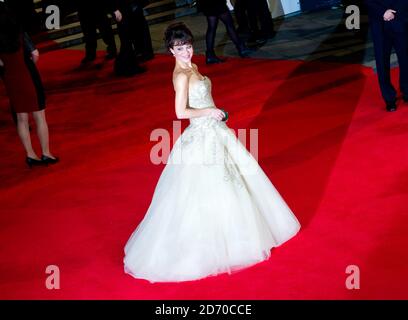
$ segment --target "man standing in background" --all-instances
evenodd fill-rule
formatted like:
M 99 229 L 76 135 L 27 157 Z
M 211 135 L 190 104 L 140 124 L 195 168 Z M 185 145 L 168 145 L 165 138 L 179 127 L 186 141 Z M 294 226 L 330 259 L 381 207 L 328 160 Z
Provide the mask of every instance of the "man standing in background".
M 390 67 L 390 60 L 393 47 L 397 55 L 400 71 L 400 77 L 399 82 L 404 101 L 408 103 L 408 34 L 407 30 L 408 12 L 408 0 L 365 0 L 368 8 L 369 22 L 372 34 L 376 61 L 377 73 L 380 87 L 383 98 L 386 104 L 386 110 L 392 112 L 397 110 L 397 92 L 391 82 Z
M 104 42 L 107 46 L 107 51 L 106 58 L 111 59 L 115 58 L 117 54 L 117 50 L 110 20 L 107 15 L 108 11 L 108 6 L 105 0 L 96 2 L 87 0 L 78 0 L 77 2 L 78 14 L 84 37 L 86 52 L 85 56 L 82 61 L 82 63 L 92 62 L 96 58 L 97 38 L 96 29 L 98 29 Z

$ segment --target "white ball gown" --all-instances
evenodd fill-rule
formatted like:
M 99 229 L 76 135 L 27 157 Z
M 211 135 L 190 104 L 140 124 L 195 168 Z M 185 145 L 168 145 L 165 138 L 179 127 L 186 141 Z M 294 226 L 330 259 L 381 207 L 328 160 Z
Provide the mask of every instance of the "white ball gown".
M 190 124 L 175 143 L 156 187 L 151 203 L 143 220 L 132 234 L 125 247 L 124 267 L 126 272 L 136 278 L 149 280 L 151 282 L 178 282 L 198 279 L 247 267 L 269 258 L 271 248 L 280 245 L 294 236 L 300 228 L 299 222 L 254 158 L 240 142 L 224 122 L 208 117 L 190 118 Z M 211 94 L 211 81 L 207 76 L 204 79 L 189 83 L 189 106 L 196 108 L 214 107 L 214 103 Z

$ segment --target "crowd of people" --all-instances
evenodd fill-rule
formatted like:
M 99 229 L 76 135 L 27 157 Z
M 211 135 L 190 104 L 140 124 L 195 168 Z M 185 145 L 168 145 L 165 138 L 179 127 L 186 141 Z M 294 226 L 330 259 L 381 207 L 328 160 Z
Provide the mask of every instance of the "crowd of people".
M 80 26 L 83 36 L 82 38 L 85 45 L 85 54 L 81 61 L 82 66 L 86 66 L 93 63 L 96 60 L 97 44 L 98 35 L 102 39 L 106 46 L 106 59 L 109 60 L 115 59 L 115 73 L 119 76 L 129 76 L 141 73 L 146 70 L 139 65 L 144 62 L 153 59 L 154 55 L 152 43 L 148 23 L 144 14 L 144 8 L 148 4 L 148 0 L 102 0 L 97 2 L 77 0 L 70 1 L 66 0 L 42 0 L 40 4 L 42 8 L 42 13 L 33 13 L 33 16 L 37 16 L 35 20 L 42 26 L 30 29 L 40 29 L 43 31 L 48 31 L 45 27 L 48 16 L 46 8 L 52 5 L 59 8 L 60 21 L 64 24 L 72 23 L 73 14 L 77 14 Z M 24 2 L 25 7 L 32 7 L 33 0 L 19 0 Z M 115 32 L 119 37 L 120 47 L 118 48 L 115 39 Z M 116 30 L 112 27 L 116 24 Z
M 34 11 L 33 0 L 14 1 L 10 0 L 0 0 L 0 75 L 4 83 L 19 136 L 26 152 L 26 161 L 29 166 L 54 164 L 60 160 L 50 152 L 48 127 L 45 115 L 46 99 L 40 75 L 36 67 L 39 53 L 30 38 L 29 31 L 34 29 L 32 15 Z M 72 6 L 77 11 L 84 38 L 86 52 L 80 64 L 86 65 L 92 63 L 96 59 L 97 41 L 97 29 L 106 45 L 106 59 L 115 59 L 114 66 L 115 74 L 119 76 L 132 76 L 146 71 L 142 64 L 154 58 L 154 53 L 148 23 L 143 11 L 149 0 L 104 0 L 97 3 L 77 0 Z M 391 83 L 390 70 L 390 57 L 393 47 L 396 52 L 400 68 L 400 86 L 404 101 L 408 103 L 408 0 L 364 0 L 368 10 L 373 39 L 380 89 L 385 102 L 387 111 L 397 111 L 397 91 Z M 238 28 L 235 27 L 233 18 L 225 1 L 213 0 L 190 1 L 192 5 L 197 5 L 200 12 L 205 15 L 207 21 L 206 42 L 206 64 L 220 63 L 225 61 L 216 55 L 214 47 L 217 27 L 220 19 L 224 24 L 228 34 L 241 57 L 247 57 L 252 51 L 250 44 L 261 45 L 276 34 L 270 10 L 266 0 L 234 0 L 234 7 Z M 41 156 L 36 155 L 31 143 L 29 120 L 30 112 L 35 120 L 37 132 L 41 145 Z M 116 45 L 111 19 L 115 20 L 120 41 L 119 51 Z M 241 33 L 249 34 L 247 42 L 242 39 Z
M 29 167 L 55 164 L 60 160 L 50 152 L 48 127 L 45 115 L 46 99 L 40 75 L 36 66 L 39 57 L 39 53 L 30 37 L 30 31 L 42 29 L 35 25 L 36 17 L 33 0 L 14 1 L 10 0 L 1 0 L 0 5 L 0 70 L 10 102 L 11 113 L 16 124 L 18 134 L 26 152 L 26 162 Z M 82 65 L 92 64 L 96 58 L 97 44 L 97 30 L 106 45 L 106 60 L 115 59 L 114 66 L 115 74 L 119 76 L 132 76 L 146 71 L 142 63 L 155 58 L 148 23 L 144 14 L 144 9 L 149 0 L 105 0 L 97 2 L 77 0 L 73 2 L 56 1 L 61 6 L 63 14 L 69 11 L 64 6 L 69 4 L 71 10 L 77 11 L 85 45 L 85 55 L 81 61 Z M 215 37 L 218 21 L 221 20 L 225 25 L 229 35 L 236 47 L 240 56 L 247 57 L 251 51 L 239 36 L 226 2 L 215 0 L 201 0 L 196 3 L 200 11 L 206 16 L 208 24 L 206 36 L 206 62 L 210 64 L 224 62 L 215 54 L 214 47 Z M 274 36 L 273 25 L 271 15 L 265 0 L 237 0 L 236 4 L 239 29 L 250 31 L 252 41 L 261 41 Z M 32 149 L 29 120 L 30 113 L 35 120 L 38 137 L 42 148 L 40 156 Z M 115 21 L 121 45 L 118 51 L 112 26 L 112 17 Z M 44 7 L 52 3 L 44 0 Z
M 149 28 L 144 13 L 143 8 L 148 4 L 148 0 L 103 0 L 96 5 L 88 1 L 77 1 L 79 19 L 84 36 L 85 46 L 85 56 L 81 62 L 85 64 L 94 61 L 96 57 L 97 37 L 97 28 L 107 48 L 106 59 L 116 58 L 115 65 L 115 74 L 120 75 L 132 75 L 145 71 L 139 64 L 152 59 L 154 55 Z M 197 6 L 199 11 L 205 15 L 207 20 L 206 45 L 206 64 L 220 63 L 225 61 L 216 56 L 214 48 L 216 32 L 219 20 L 223 22 L 230 37 L 241 57 L 247 57 L 251 52 L 238 33 L 249 33 L 248 42 L 255 46 L 264 44 L 267 40 L 275 36 L 275 32 L 272 17 L 266 0 L 236 0 L 234 4 L 239 29 L 235 28 L 234 21 L 226 1 L 212 0 L 200 0 L 191 4 Z M 117 24 L 117 28 L 120 41 L 120 49 L 118 54 L 112 28 L 112 24 L 108 14 L 112 15 Z
M 97 28 L 107 48 L 106 59 L 116 58 L 115 67 L 116 73 L 120 75 L 128 73 L 138 73 L 143 71 L 134 61 L 143 62 L 152 59 L 154 55 L 148 24 L 144 15 L 143 8 L 148 4 L 148 0 L 104 0 L 96 5 L 92 2 L 78 1 L 77 5 L 80 23 L 84 35 L 86 54 L 82 61 L 84 63 L 92 62 L 96 59 L 97 35 Z M 272 17 L 266 0 L 236 0 L 234 4 L 238 25 L 238 30 L 234 27 L 234 22 L 226 1 L 212 0 L 200 0 L 190 4 L 198 7 L 199 11 L 205 15 L 207 20 L 206 45 L 206 64 L 219 63 L 225 61 L 216 56 L 214 48 L 216 32 L 219 20 L 223 22 L 230 37 L 237 49 L 238 53 L 242 58 L 248 56 L 251 52 L 238 33 L 249 33 L 248 42 L 255 45 L 264 44 L 268 39 L 273 38 L 275 34 Z M 108 16 L 110 12 L 117 24 L 117 28 L 121 44 L 118 56 L 110 20 Z
M 115 59 L 115 73 L 120 76 L 128 76 L 138 74 L 144 72 L 144 69 L 139 65 L 143 62 L 153 59 L 154 55 L 150 33 L 148 24 L 144 14 L 144 8 L 148 2 L 147 0 L 104 0 L 96 3 L 89 1 L 77 1 L 77 7 L 79 20 L 84 37 L 85 47 L 85 56 L 82 60 L 83 65 L 94 61 L 96 57 L 97 41 L 97 29 L 107 47 L 106 59 Z M 117 25 L 117 30 L 120 41 L 120 48 L 118 53 L 112 27 L 112 22 L 108 15 L 110 13 Z

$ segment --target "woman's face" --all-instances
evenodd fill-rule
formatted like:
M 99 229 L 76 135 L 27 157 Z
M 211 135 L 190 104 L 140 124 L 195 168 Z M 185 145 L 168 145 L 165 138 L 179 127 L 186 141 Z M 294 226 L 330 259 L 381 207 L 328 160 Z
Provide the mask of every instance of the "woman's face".
M 193 48 L 192 44 L 186 44 L 182 45 L 176 45 L 171 49 L 170 50 L 171 52 L 177 60 L 180 60 L 181 62 L 188 63 L 191 61 L 193 54 L 194 51 Z

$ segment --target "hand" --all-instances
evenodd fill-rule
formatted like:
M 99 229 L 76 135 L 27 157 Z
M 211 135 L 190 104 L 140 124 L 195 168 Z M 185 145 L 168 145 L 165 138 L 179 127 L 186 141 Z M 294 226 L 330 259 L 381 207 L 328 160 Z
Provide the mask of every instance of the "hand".
M 4 67 L 4 64 L 2 60 L 0 58 L 0 67 Z
M 35 64 L 38 62 L 39 58 L 39 52 L 36 48 L 35 50 L 31 52 L 31 58 Z
M 396 11 L 391 9 L 389 9 L 384 13 L 383 17 L 385 22 L 386 21 L 390 21 L 394 19 L 395 17 L 395 15 Z
M 211 108 L 209 114 L 209 116 L 217 120 L 222 121 L 222 119 L 223 119 L 225 115 L 223 111 L 217 108 Z
M 122 18 L 122 15 L 120 11 L 119 10 L 115 10 L 117 11 L 114 11 L 115 20 L 118 22 L 121 22 Z

